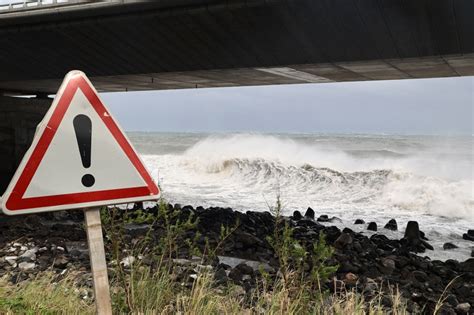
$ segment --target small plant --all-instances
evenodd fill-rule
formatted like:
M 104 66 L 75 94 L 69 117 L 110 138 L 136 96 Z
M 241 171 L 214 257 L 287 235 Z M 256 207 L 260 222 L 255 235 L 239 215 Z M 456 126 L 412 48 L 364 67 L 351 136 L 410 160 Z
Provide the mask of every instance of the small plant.
M 270 207 L 271 212 L 275 218 L 275 225 L 273 234 L 267 237 L 267 241 L 272 247 L 279 263 L 279 270 L 278 275 L 273 284 L 273 292 L 278 291 L 282 296 L 278 297 L 286 300 L 284 312 L 292 312 L 301 313 L 310 312 L 318 301 L 325 299 L 323 290 L 321 284 L 327 281 L 337 270 L 339 266 L 331 266 L 327 264 L 327 260 L 332 257 L 334 250 L 326 243 L 324 234 L 320 232 L 318 241 L 311 244 L 303 244 L 294 238 L 293 233 L 293 229 L 286 218 L 282 216 L 282 203 L 278 195 L 275 207 Z M 264 292 L 269 289 L 264 285 Z M 271 301 L 266 303 L 274 304 Z M 264 282 L 268 284 L 268 279 Z
M 319 240 L 313 243 L 309 249 L 293 237 L 293 230 L 286 219 L 282 215 L 282 204 L 279 196 L 277 196 L 276 206 L 269 209 L 275 217 L 275 226 L 273 235 L 268 237 L 267 240 L 274 250 L 280 265 L 280 271 L 283 277 L 288 270 L 296 271 L 306 278 L 307 274 L 312 282 L 318 282 L 325 281 L 337 270 L 338 266 L 329 266 L 325 263 L 333 255 L 334 251 L 331 247 L 327 245 L 324 234 L 320 232 Z M 304 271 L 308 266 L 310 271 Z

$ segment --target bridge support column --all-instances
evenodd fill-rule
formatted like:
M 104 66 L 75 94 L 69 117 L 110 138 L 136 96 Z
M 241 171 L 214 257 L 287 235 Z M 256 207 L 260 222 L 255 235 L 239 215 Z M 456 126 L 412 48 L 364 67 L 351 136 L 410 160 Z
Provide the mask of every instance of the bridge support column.
M 34 98 L 12 97 L 0 96 L 0 196 L 4 192 L 14 173 L 24 154 L 31 144 L 36 128 L 51 104 L 52 99 L 46 98 Z

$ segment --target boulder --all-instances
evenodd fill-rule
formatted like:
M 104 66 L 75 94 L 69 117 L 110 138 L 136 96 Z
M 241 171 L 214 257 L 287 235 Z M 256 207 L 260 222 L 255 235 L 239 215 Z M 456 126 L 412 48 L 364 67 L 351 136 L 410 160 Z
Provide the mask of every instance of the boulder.
M 334 247 L 341 249 L 352 243 L 353 240 L 352 239 L 351 235 L 347 233 L 342 233 L 336 240 L 334 243 Z
M 136 260 L 137 259 L 133 256 L 128 256 L 126 257 L 120 261 L 120 265 L 121 265 L 125 268 L 129 268 Z
M 38 250 L 38 248 L 34 248 L 26 251 L 21 255 L 19 256 L 19 260 L 23 261 L 27 261 L 32 262 L 36 260 L 36 254 Z
M 362 219 L 356 219 L 354 223 L 356 225 L 361 224 L 365 224 L 365 221 Z
M 367 230 L 373 231 L 377 231 L 377 226 L 376 222 L 370 222 L 368 225 Z
M 416 270 L 412 272 L 412 277 L 416 279 L 416 280 L 420 282 L 424 282 L 428 281 L 428 275 L 424 272 L 420 270 Z
M 448 294 L 445 299 L 445 301 L 451 305 L 452 306 L 457 306 L 459 303 L 455 295 L 453 294 Z
M 449 242 L 448 242 L 444 244 L 443 247 L 444 250 L 448 250 L 457 248 L 459 247 L 454 244 Z
M 398 228 L 397 221 L 394 219 L 389 220 L 388 223 L 383 227 L 386 229 L 392 230 L 394 231 L 398 230 Z
M 392 274 L 396 267 L 395 261 L 393 259 L 389 258 L 382 258 L 380 261 L 379 269 L 383 274 L 388 275 Z
M 201 206 L 197 206 L 199 207 L 196 207 L 196 212 L 201 213 L 205 211 L 205 208 Z
M 426 242 L 424 237 L 424 233 L 419 230 L 419 224 L 415 221 L 409 221 L 406 228 L 404 238 L 400 242 L 403 248 L 410 251 L 417 252 L 423 252 L 427 249 L 434 250 L 433 246 Z
M 132 210 L 141 210 L 145 209 L 144 206 L 143 202 L 137 202 L 135 203 L 134 204 Z
M 428 241 L 429 240 L 426 236 L 424 232 L 420 230 L 420 237 L 423 241 L 424 240 Z
M 243 262 L 241 263 L 239 263 L 235 268 L 235 269 L 239 269 L 243 275 L 253 275 L 254 273 L 254 269 L 250 266 Z
M 250 233 L 245 232 L 238 230 L 234 232 L 234 236 L 235 242 L 238 242 L 242 244 L 244 248 L 252 247 L 260 245 L 263 245 L 263 240 L 262 240 L 256 236 Z
M 329 215 L 320 215 L 317 220 L 317 221 L 322 222 L 328 222 L 330 220 L 328 216 Z
M 349 272 L 347 273 L 346 273 L 343 280 L 346 285 L 350 285 L 354 286 L 356 285 L 358 280 L 358 276 L 353 273 Z
M 465 261 L 460 263 L 459 262 L 459 267 L 463 270 L 461 271 L 467 272 L 474 273 L 474 258 L 470 258 Z
M 297 221 L 297 226 L 304 228 L 310 228 L 319 229 L 323 227 L 323 225 L 313 220 L 306 218 L 300 219 L 302 220 Z
M 416 221 L 409 221 L 406 228 L 404 238 L 405 238 L 409 240 L 420 240 L 421 237 L 418 222 Z
M 306 211 L 304 216 L 307 218 L 314 220 L 315 218 L 315 214 L 314 210 L 310 207 L 308 207 L 308 209 Z
M 242 282 L 243 278 L 243 274 L 240 269 L 236 268 L 234 268 L 229 272 L 228 277 L 228 278 L 232 279 L 235 283 L 239 283 Z
M 17 262 L 18 256 L 5 256 L 4 258 L 6 262 L 10 264 L 11 266 L 15 266 Z
M 457 305 L 455 309 L 458 314 L 468 314 L 471 308 L 471 305 L 468 303 L 461 303 Z
M 328 217 L 328 215 L 322 215 L 316 220 L 319 222 L 332 222 L 336 220 L 341 221 L 342 221 L 341 219 L 334 216 L 331 218 Z
M 474 236 L 472 236 L 468 233 L 464 233 L 463 235 L 463 239 L 466 240 L 470 241 L 474 241 Z M 470 230 L 468 231 L 473 231 L 471 230 Z
M 32 262 L 22 262 L 18 264 L 18 268 L 22 271 L 28 271 L 34 269 L 36 266 L 36 264 Z
M 78 242 L 67 242 L 66 241 L 65 246 L 67 253 L 73 257 L 76 257 L 80 259 L 87 260 L 89 259 L 89 252 L 88 247 L 86 242 L 76 241 Z
M 301 213 L 297 210 L 293 212 L 292 220 L 293 218 L 293 220 L 298 221 L 302 219 L 303 217 Z
M 434 247 L 427 242 L 423 240 L 421 240 L 421 244 L 427 249 L 432 250 L 434 250 Z
M 65 256 L 64 255 L 60 255 L 54 259 L 54 267 L 61 269 L 65 269 L 66 268 L 68 263 L 69 263 L 69 259 Z
M 216 272 L 214 274 L 214 280 L 215 280 L 217 284 L 223 284 L 227 283 L 228 279 L 226 271 L 224 268 L 218 268 Z
M 347 228 L 345 228 L 341 231 L 344 233 L 354 234 L 355 232 L 351 229 L 346 227 Z

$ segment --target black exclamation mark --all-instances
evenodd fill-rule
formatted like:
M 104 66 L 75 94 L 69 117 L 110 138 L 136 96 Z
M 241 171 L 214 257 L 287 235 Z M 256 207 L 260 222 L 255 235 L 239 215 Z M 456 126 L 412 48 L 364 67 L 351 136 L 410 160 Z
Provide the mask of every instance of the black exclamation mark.
M 81 114 L 75 117 L 73 121 L 74 128 L 79 149 L 81 160 L 84 168 L 89 168 L 91 164 L 91 145 L 92 127 L 92 123 L 89 117 L 85 115 Z M 89 174 L 85 174 L 81 180 L 82 184 L 86 187 L 90 187 L 94 185 L 95 179 L 93 175 Z

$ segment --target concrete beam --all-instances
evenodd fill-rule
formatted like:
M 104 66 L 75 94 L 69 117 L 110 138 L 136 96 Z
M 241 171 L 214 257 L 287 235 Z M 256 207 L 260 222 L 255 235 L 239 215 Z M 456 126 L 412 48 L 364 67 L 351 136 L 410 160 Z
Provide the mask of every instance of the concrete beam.
M 229 69 L 218 69 L 172 72 L 150 73 L 136 75 L 90 76 L 91 81 L 100 92 L 158 90 L 219 87 L 286 84 L 381 80 L 407 79 L 464 76 L 474 76 L 474 54 L 416 58 L 397 59 L 311 64 L 290 65 L 286 67 L 239 68 Z M 0 92 L 15 94 L 55 94 L 63 78 L 50 80 L 0 81 Z

